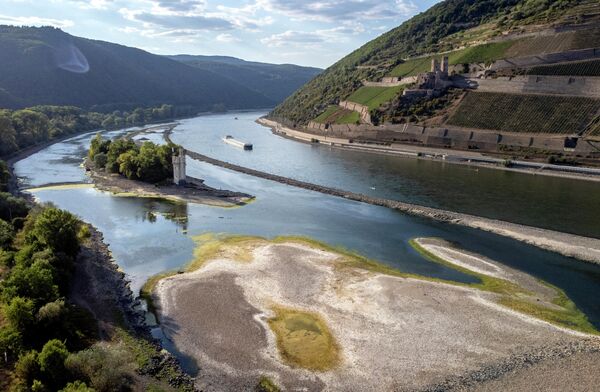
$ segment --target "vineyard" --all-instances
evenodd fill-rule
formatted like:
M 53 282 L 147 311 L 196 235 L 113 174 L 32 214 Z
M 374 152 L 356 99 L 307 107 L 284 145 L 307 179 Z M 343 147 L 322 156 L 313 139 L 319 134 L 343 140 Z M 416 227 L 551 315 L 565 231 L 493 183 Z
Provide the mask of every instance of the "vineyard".
M 353 102 L 368 106 L 370 110 L 377 109 L 383 104 L 392 100 L 403 91 L 403 86 L 398 86 L 396 87 L 362 87 L 353 93 L 347 100 Z
M 582 130 L 600 110 L 600 100 L 590 98 L 507 94 L 469 92 L 449 120 L 448 124 L 462 127 L 494 130 L 510 132 L 538 133 L 571 134 Z
M 600 76 L 600 60 L 592 60 L 590 61 L 577 62 L 553 65 L 541 66 L 530 68 L 526 73 L 530 75 L 554 75 L 559 76 L 563 75 L 568 76 Z
M 360 122 L 360 117 L 358 112 L 353 111 L 349 110 L 336 106 L 329 106 L 327 110 L 316 118 L 314 121 L 320 123 L 327 124 L 325 123 L 344 124 L 354 124 Z

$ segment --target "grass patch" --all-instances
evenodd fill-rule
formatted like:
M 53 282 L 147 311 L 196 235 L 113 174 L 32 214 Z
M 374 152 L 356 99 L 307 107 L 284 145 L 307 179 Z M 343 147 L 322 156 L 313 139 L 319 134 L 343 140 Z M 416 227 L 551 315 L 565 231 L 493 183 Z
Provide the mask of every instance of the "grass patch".
M 502 42 L 489 43 L 475 46 L 456 51 L 449 54 L 449 64 L 453 65 L 458 64 L 484 63 L 489 64 L 505 57 L 506 52 L 514 45 L 515 41 L 506 41 Z
M 402 77 L 415 76 L 420 73 L 429 72 L 431 69 L 431 61 L 433 57 L 431 56 L 429 57 L 425 57 L 407 60 L 402 63 L 398 65 L 390 72 L 390 76 L 397 77 Z
M 335 122 L 337 124 L 354 124 L 360 121 L 360 116 L 358 112 L 354 111 L 346 111 L 346 113 L 338 117 Z
M 266 376 L 262 376 L 259 381 L 255 389 L 256 391 L 257 392 L 280 392 L 280 388 L 269 378 Z
M 339 347 L 323 319 L 317 314 L 299 310 L 280 307 L 274 307 L 275 317 L 268 320 L 269 325 L 275 334 L 279 351 L 284 360 L 293 366 L 319 371 L 325 371 L 334 368 L 340 361 Z
M 368 106 L 370 110 L 377 109 L 383 104 L 392 100 L 403 91 L 404 87 L 403 86 L 389 87 L 375 87 L 363 86 L 357 90 L 346 99 L 346 100 Z
M 328 109 L 316 118 L 314 120 L 315 122 L 322 123 L 326 123 L 329 118 L 330 117 L 336 113 L 341 109 L 339 106 L 333 106 L 333 105 L 326 108 Z

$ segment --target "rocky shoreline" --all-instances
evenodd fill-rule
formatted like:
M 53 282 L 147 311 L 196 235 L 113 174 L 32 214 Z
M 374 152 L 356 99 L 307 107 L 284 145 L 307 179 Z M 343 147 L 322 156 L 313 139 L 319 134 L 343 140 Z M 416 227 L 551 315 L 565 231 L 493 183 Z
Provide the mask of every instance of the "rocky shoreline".
M 107 340 L 114 338 L 117 329 L 124 329 L 137 338 L 149 343 L 153 348 L 154 355 L 150 359 L 145 366 L 138 370 L 138 374 L 152 376 L 162 373 L 167 369 L 173 376 L 166 380 L 170 386 L 187 390 L 194 390 L 194 380 L 184 372 L 175 356 L 163 349 L 160 341 L 153 338 L 150 328 L 145 324 L 145 315 L 139 301 L 131 290 L 125 274 L 121 271 L 113 258 L 108 246 L 104 241 L 102 233 L 92 226 L 88 225 L 90 236 L 83 245 L 77 259 L 70 299 L 74 303 L 93 314 L 98 323 L 100 339 Z

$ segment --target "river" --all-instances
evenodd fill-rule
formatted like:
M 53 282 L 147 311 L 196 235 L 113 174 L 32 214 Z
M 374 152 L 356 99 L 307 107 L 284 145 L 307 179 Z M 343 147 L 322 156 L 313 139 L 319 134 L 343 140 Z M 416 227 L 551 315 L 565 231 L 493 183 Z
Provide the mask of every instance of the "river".
M 415 237 L 440 237 L 457 243 L 462 247 L 532 274 L 563 289 L 596 326 L 600 328 L 600 266 L 581 262 L 516 241 L 481 231 L 410 216 L 389 209 L 341 199 L 256 178 L 203 163 L 188 160 L 188 173 L 204 179 L 208 185 L 254 194 L 257 201 L 241 208 L 225 209 L 193 204 L 176 204 L 158 200 L 116 196 L 90 188 L 52 188 L 35 190 L 34 194 L 40 201 L 51 202 L 78 215 L 101 230 L 116 260 L 132 282 L 132 289 L 136 292 L 148 277 L 159 272 L 179 268 L 192 259 L 195 244 L 192 237 L 206 232 L 265 236 L 292 235 L 309 236 L 332 245 L 341 246 L 409 272 L 459 281 L 472 281 L 470 277 L 424 259 L 409 246 L 408 240 Z M 476 171 L 468 167 L 396 157 L 375 155 L 299 143 L 276 136 L 253 121 L 263 113 L 252 112 L 203 116 L 181 121 L 172 138 L 187 149 L 230 162 L 282 175 L 362 193 L 523 223 L 600 237 L 598 202 L 599 184 L 483 169 Z M 15 169 L 23 188 L 55 183 L 88 181 L 80 165 L 92 136 L 88 134 L 56 144 L 17 163 Z M 242 151 L 220 141 L 226 133 L 254 144 L 254 152 Z M 156 141 L 161 141 L 160 132 L 137 136 Z M 108 133 L 114 137 L 124 131 Z

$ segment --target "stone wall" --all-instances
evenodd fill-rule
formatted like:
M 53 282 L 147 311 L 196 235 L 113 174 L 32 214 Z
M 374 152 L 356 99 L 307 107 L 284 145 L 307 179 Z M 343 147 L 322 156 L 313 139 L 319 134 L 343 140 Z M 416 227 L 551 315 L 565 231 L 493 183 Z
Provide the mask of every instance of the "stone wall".
M 516 77 L 503 77 L 492 79 L 467 79 L 468 82 L 479 91 L 486 92 L 514 93 L 519 94 L 536 94 L 567 95 L 600 98 L 600 78 L 594 77 L 545 76 L 518 76 Z
M 417 76 L 413 76 L 407 77 L 401 79 L 397 77 L 384 77 L 380 82 L 366 81 L 367 80 L 362 81 L 362 85 L 369 87 L 395 87 L 399 86 L 412 84 L 417 82 Z

